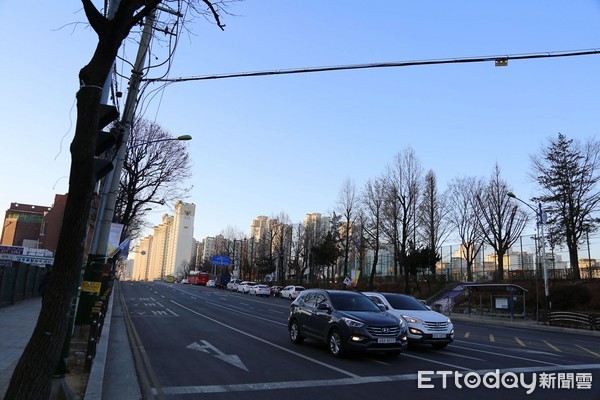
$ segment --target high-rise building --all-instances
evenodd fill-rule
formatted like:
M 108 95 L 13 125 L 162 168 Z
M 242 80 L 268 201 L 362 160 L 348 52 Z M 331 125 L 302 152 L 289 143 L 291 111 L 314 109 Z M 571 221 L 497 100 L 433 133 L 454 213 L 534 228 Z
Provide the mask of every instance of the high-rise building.
M 154 227 L 153 235 L 143 239 L 134 251 L 136 261 L 134 265 L 133 279 L 142 280 L 164 279 L 168 274 L 177 277 L 182 277 L 193 262 L 196 249 L 194 244 L 193 231 L 195 208 L 194 204 L 177 201 L 175 205 L 175 212 L 173 216 L 163 215 L 161 224 Z
M 150 264 L 152 248 L 153 236 L 149 235 L 142 239 L 140 241 L 133 251 L 134 255 L 135 255 L 134 259 L 133 270 L 131 274 L 131 279 L 136 280 L 148 280 L 149 276 L 153 276 L 150 273 Z M 153 279 L 157 279 L 154 276 Z
M 271 220 L 266 216 L 259 216 L 252 221 L 250 229 L 250 238 L 258 242 L 264 237 L 270 228 L 271 224 Z
M 171 234 L 169 237 L 169 241 L 166 265 L 172 268 L 172 274 L 176 276 L 183 275 L 186 269 L 189 270 L 190 264 L 192 260 L 194 250 L 193 245 L 194 241 L 193 236 L 195 209 L 195 205 L 191 203 L 185 203 L 179 200 L 175 204 L 175 213 L 173 219 L 173 224 Z

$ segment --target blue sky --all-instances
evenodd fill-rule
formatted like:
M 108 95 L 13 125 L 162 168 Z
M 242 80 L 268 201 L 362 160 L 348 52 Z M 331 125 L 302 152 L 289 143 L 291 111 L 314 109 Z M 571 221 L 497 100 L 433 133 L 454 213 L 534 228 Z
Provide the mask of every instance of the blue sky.
M 190 195 L 185 201 L 196 203 L 195 238 L 218 234 L 229 226 L 247 233 L 253 217 L 287 212 L 292 222 L 300 222 L 307 212 L 331 213 L 343 183 L 349 177 L 360 189 L 367 179 L 380 176 L 396 154 L 409 146 L 414 149 L 425 170 L 433 169 L 443 190 L 452 178 L 471 176 L 489 177 L 496 163 L 518 197 L 529 199 L 537 190 L 528 176 L 531 156 L 559 132 L 581 141 L 599 134 L 598 94 L 600 90 L 600 55 L 513 62 L 502 68 L 486 63 L 407 67 L 190 82 L 169 85 L 149 102 L 145 116 L 175 135 L 190 134 L 195 138 L 188 144 L 193 163 Z M 191 28 L 193 35 L 181 35 L 169 77 L 177 77 L 365 63 L 502 55 L 600 48 L 600 1 L 458 1 L 248 0 L 230 5 L 231 15 L 224 15 L 225 32 L 200 19 Z M 0 129 L 5 186 L 0 192 L 0 209 L 7 209 L 11 202 L 51 205 L 55 193 L 66 193 L 74 122 L 78 72 L 91 57 L 97 39 L 84 22 L 80 1 L 63 1 L 41 6 L 29 0 L 20 3 L 0 0 L 0 15 L 5 16 L 0 32 L 5 39 L 0 85 Z M 154 224 L 169 208 L 155 209 L 151 217 Z M 133 58 L 137 45 L 129 41 L 124 49 Z M 129 67 L 121 68 L 129 76 Z

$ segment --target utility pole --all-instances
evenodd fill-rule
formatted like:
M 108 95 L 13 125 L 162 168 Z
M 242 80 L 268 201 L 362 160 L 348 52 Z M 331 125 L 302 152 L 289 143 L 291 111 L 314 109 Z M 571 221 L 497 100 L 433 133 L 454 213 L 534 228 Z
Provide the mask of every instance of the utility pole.
M 129 90 L 121 120 L 119 124 L 123 131 L 122 143 L 117 152 L 114 168 L 106 178 L 100 206 L 98 213 L 98 218 L 94 232 L 92 246 L 84 272 L 84 283 L 92 284 L 99 288 L 103 279 L 104 267 L 107 261 L 108 254 L 108 241 L 116 203 L 116 199 L 119 187 L 121 171 L 127 152 L 127 143 L 133 121 L 139 90 L 140 83 L 143 76 L 143 68 L 150 42 L 156 12 L 152 11 L 146 18 L 144 27 L 130 81 Z M 75 322 L 78 325 L 88 325 L 91 321 L 91 312 L 94 302 L 98 300 L 100 295 L 100 291 L 81 291 Z
M 94 250 L 100 256 L 108 257 L 108 241 L 110 230 L 114 215 L 122 168 L 127 152 L 127 144 L 133 122 L 134 116 L 140 84 L 143 74 L 143 68 L 152 35 L 155 14 L 153 10 L 146 19 L 135 63 L 132 72 L 129 85 L 129 89 L 120 125 L 123 130 L 123 136 L 122 143 L 118 151 L 115 164 L 110 181 L 105 183 L 109 188 L 106 193 L 106 202 L 103 211 L 103 216 L 99 226 L 97 246 Z

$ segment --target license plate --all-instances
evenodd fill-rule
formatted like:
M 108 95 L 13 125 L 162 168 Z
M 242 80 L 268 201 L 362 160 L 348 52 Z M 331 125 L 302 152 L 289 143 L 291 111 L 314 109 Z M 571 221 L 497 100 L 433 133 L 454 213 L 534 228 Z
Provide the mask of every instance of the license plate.
M 380 344 L 389 344 L 397 342 L 395 338 L 378 338 L 377 342 Z
M 446 334 L 438 333 L 434 333 L 433 336 L 434 339 L 439 339 L 446 338 Z

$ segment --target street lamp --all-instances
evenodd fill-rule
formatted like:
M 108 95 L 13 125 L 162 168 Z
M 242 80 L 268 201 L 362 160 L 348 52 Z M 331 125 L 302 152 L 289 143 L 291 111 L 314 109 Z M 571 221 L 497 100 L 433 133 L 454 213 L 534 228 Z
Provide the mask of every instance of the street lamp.
M 538 204 L 538 208 L 537 209 L 528 203 L 523 200 L 519 198 L 512 192 L 508 192 L 507 196 L 521 202 L 532 210 L 533 210 L 536 215 L 540 228 L 541 243 L 542 253 L 542 262 L 544 285 L 544 289 L 547 306 L 549 312 L 551 309 L 551 303 L 549 291 L 547 270 L 545 248 L 544 223 L 545 225 L 545 214 L 542 209 L 542 205 L 540 201 Z
M 192 136 L 190 135 L 181 135 L 177 137 L 159 139 L 155 140 L 151 140 L 146 142 L 137 143 L 130 146 L 129 147 L 130 149 L 136 147 L 144 145 L 167 141 L 187 141 L 192 140 Z

